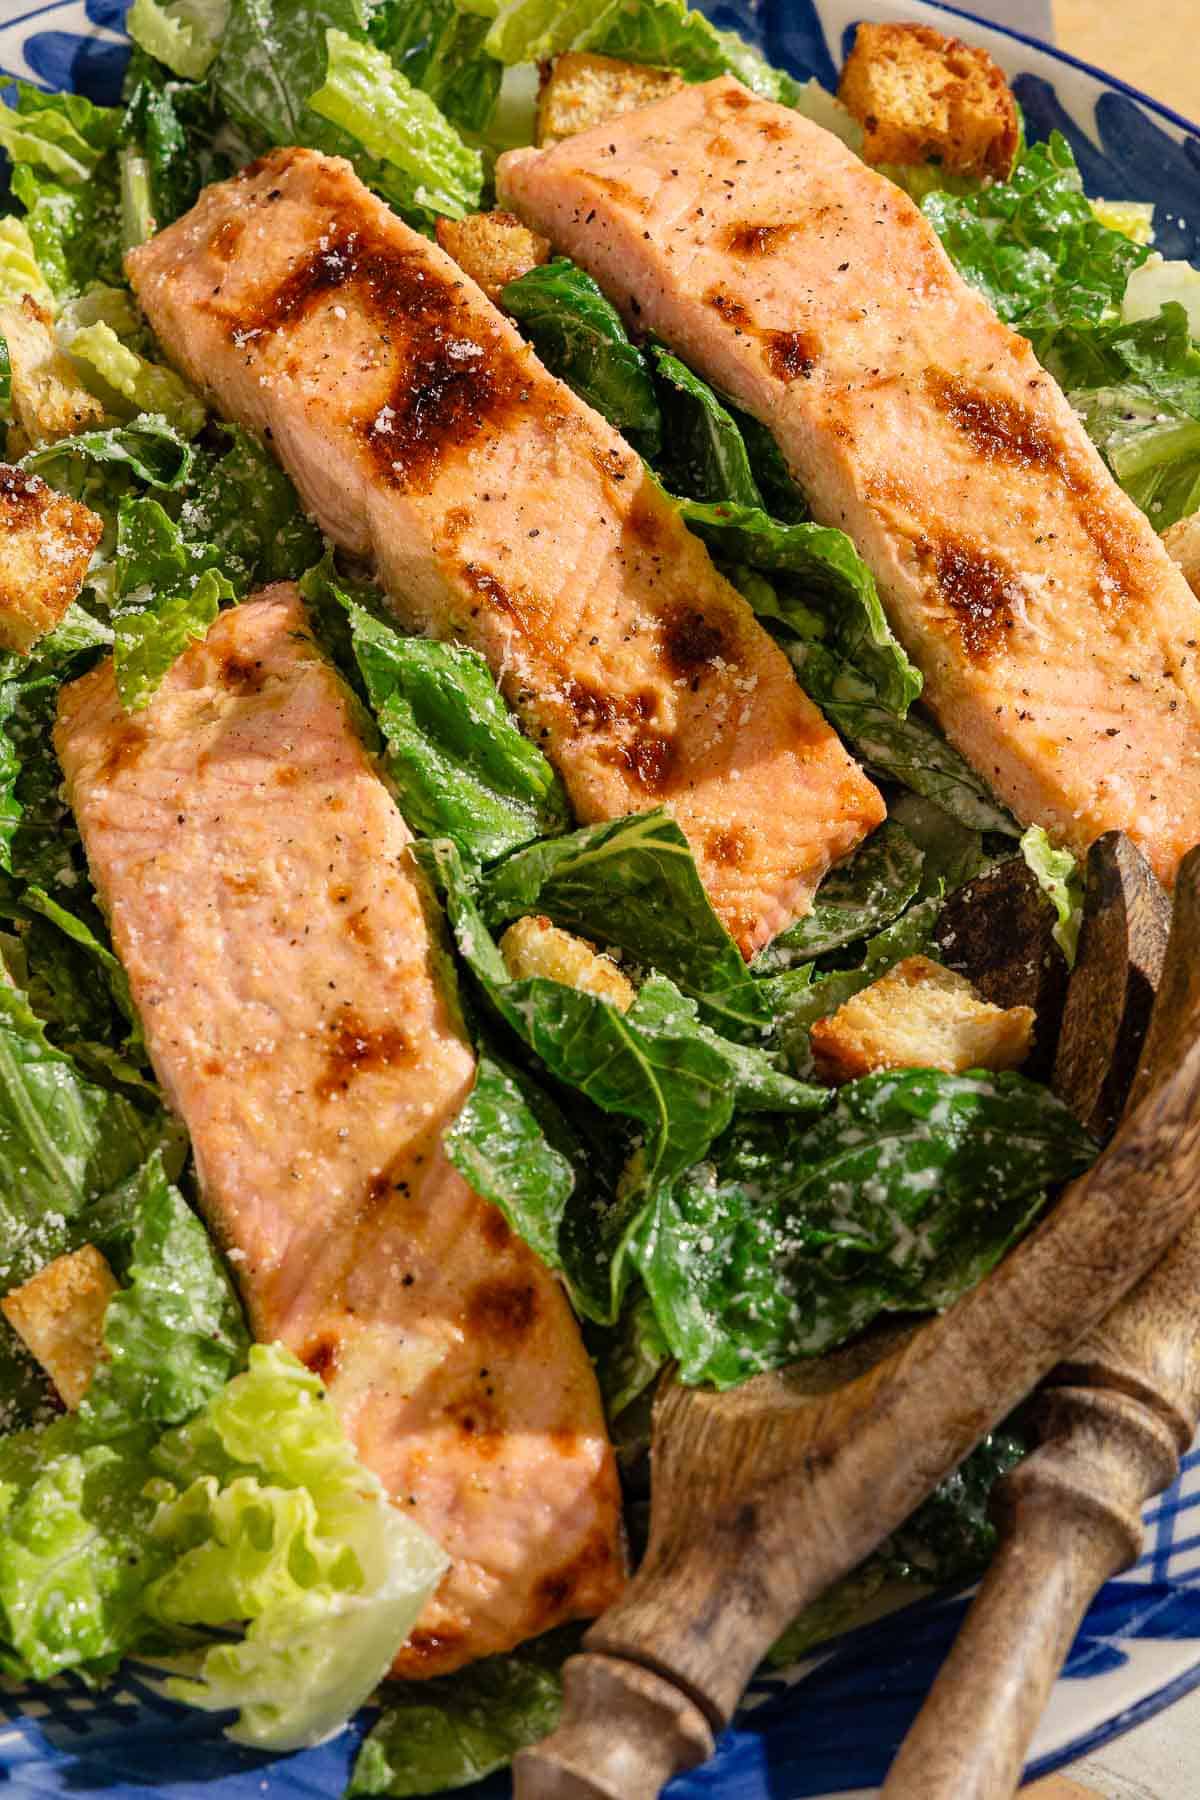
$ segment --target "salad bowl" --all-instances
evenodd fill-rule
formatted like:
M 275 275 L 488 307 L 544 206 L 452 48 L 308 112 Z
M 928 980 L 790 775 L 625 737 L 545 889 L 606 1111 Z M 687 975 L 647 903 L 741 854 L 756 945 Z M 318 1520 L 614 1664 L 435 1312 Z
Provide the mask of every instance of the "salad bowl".
M 833 87 L 849 34 L 860 16 L 931 23 L 986 47 L 1009 76 L 1034 138 L 1061 130 L 1071 144 L 1090 194 L 1108 200 L 1153 201 L 1156 244 L 1167 258 L 1200 258 L 1200 130 L 1118 80 L 1028 37 L 919 0 L 720 0 L 705 8 L 720 27 L 736 29 L 783 68 Z M 940 1592 L 841 1635 L 792 1667 L 758 1676 L 711 1764 L 671 1785 L 673 1800 L 815 1800 L 874 1795 L 962 1619 L 965 1596 Z M 167 1790 L 185 1800 L 202 1793 L 216 1800 L 298 1800 L 342 1791 L 370 1714 L 314 1750 L 273 1758 L 238 1747 L 222 1736 L 222 1719 L 182 1710 L 164 1697 L 158 1668 L 131 1662 L 112 1686 L 96 1691 L 70 1676 L 25 1692 L 0 1681 L 0 1780 L 16 1800 L 57 1793 L 141 1796 Z M 1200 1682 L 1200 1448 L 1185 1457 L 1180 1481 L 1146 1513 L 1148 1551 L 1136 1567 L 1106 1587 L 1089 1613 L 1038 1733 L 1029 1772 L 1036 1776 L 1070 1761 L 1161 1709 Z M 123 30 L 124 0 L 55 0 L 33 7 L 0 0 L 0 71 L 55 89 L 79 91 L 100 102 L 116 102 L 129 49 Z M 510 1790 L 499 1775 L 470 1791 L 499 1800 Z

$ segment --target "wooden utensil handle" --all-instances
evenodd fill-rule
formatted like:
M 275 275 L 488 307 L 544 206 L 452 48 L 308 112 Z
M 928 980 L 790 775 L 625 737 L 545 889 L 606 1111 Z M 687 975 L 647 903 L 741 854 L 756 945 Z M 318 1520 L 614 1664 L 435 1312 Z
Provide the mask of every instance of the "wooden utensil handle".
M 1049 1440 L 1008 1478 L 1003 1491 L 1000 1548 L 924 1706 L 892 1765 L 883 1789 L 884 1800 L 1005 1800 L 1019 1784 L 1028 1746 L 1085 1612 L 1103 1583 L 1136 1558 L 1142 1543 L 1141 1509 L 1145 1496 L 1168 1484 L 1177 1465 L 1174 1435 L 1152 1410 L 1124 1396 L 1065 1389 L 1054 1395 Z
M 1146 1500 L 1169 1484 L 1193 1435 L 1200 1406 L 1200 1223 L 1193 1219 L 1172 1248 L 1056 1369 L 1035 1413 L 1041 1444 L 996 1492 L 1001 1546 L 948 1659 L 893 1765 L 883 1791 L 887 1800 L 1007 1800 L 1017 1785 L 1030 1739 L 1083 1615 L 1102 1582 L 1137 1558 L 1142 1544 L 1141 1512 Z M 1200 852 L 1193 851 L 1180 870 L 1164 977 L 1129 1099 L 1132 1106 L 1194 1046 L 1200 1019 Z M 1177 1165 L 1180 1180 L 1200 1186 L 1200 1170 L 1184 1161 Z
M 1154 1262 L 1200 1205 L 1200 1038 L 1164 1085 L 1153 1091 L 1092 1170 L 1071 1186 L 1047 1220 L 984 1281 L 882 1363 L 823 1397 L 798 1396 L 791 1420 L 780 1379 L 721 1395 L 667 1393 L 656 1429 L 655 1494 L 675 1497 L 668 1506 L 652 1501 L 651 1541 L 645 1560 L 623 1598 L 588 1632 L 586 1648 L 662 1678 L 678 1690 L 677 1714 L 687 1728 L 667 1733 L 675 1769 L 696 1761 L 697 1717 L 715 1727 L 728 1721 L 756 1664 L 790 1619 L 877 1546 Z M 627 1701 L 610 1682 L 603 1711 L 594 1702 L 600 1686 L 578 1678 L 558 1733 L 515 1761 L 517 1800 L 654 1800 L 665 1778 L 661 1742 L 651 1755 L 624 1754 L 610 1776 L 617 1743 L 645 1740 L 643 1696 Z M 690 1429 L 681 1453 L 673 1448 L 672 1411 L 686 1408 Z

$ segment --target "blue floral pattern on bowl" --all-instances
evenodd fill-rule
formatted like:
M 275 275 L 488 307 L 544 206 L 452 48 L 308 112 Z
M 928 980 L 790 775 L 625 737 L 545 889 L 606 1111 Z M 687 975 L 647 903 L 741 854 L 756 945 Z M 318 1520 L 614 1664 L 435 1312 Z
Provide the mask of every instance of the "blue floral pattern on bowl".
M 989 49 L 1013 81 L 1033 138 L 1057 128 L 1069 138 L 1091 194 L 1154 201 L 1157 244 L 1167 256 L 1200 260 L 1200 130 L 1120 81 L 1024 36 L 918 0 L 714 0 L 705 8 L 720 26 L 737 28 L 782 66 L 830 85 L 858 18 L 915 19 L 954 30 Z M 952 1640 L 967 1603 L 962 1596 L 934 1596 L 842 1636 L 793 1669 L 759 1677 L 712 1763 L 671 1785 L 672 1800 L 870 1800 Z M 10 1800 L 105 1794 L 109 1800 L 149 1800 L 167 1788 L 175 1800 L 324 1800 L 343 1787 L 370 1713 L 324 1746 L 283 1759 L 240 1750 L 221 1736 L 221 1721 L 179 1708 L 162 1698 L 160 1672 L 135 1664 L 110 1689 L 94 1693 L 72 1677 L 27 1692 L 0 1685 L 0 1779 Z M 1146 1511 L 1147 1552 L 1135 1569 L 1106 1587 L 1087 1616 L 1034 1744 L 1030 1774 L 1041 1774 L 1092 1749 L 1200 1684 L 1200 1448 L 1185 1459 L 1180 1481 Z M 55 0 L 31 7 L 0 0 L 0 70 L 54 89 L 76 89 L 103 103 L 116 102 L 129 49 L 122 26 L 128 0 Z M 479 1800 L 505 1800 L 508 1778 L 496 1777 L 470 1791 Z

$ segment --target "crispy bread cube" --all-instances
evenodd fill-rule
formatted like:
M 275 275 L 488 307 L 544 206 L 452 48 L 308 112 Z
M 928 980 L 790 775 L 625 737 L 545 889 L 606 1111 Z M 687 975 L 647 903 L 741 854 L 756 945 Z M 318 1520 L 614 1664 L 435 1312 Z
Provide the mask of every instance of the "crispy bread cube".
M 108 1303 L 119 1288 L 102 1253 L 89 1244 L 74 1252 L 57 1258 L 0 1301 L 0 1310 L 53 1382 L 68 1409 L 78 1408 L 103 1354 L 103 1326 Z
M 104 420 L 104 405 L 82 385 L 70 359 L 58 348 L 49 312 L 27 293 L 19 305 L 0 306 L 0 333 L 9 348 L 12 406 L 15 422 L 29 444 L 34 446 L 85 430 Z
M 632 1004 L 636 994 L 633 986 L 610 958 L 600 953 L 587 941 L 555 926 L 545 916 L 527 916 L 518 920 L 504 932 L 499 946 L 509 973 L 513 979 L 544 977 L 600 997 L 625 1012 Z
M 483 290 L 493 303 L 499 303 L 501 291 L 506 284 L 549 260 L 550 252 L 549 240 L 529 230 L 513 214 L 503 211 L 469 215 L 461 220 L 438 218 L 436 226 L 437 242 Z
M 537 108 L 536 143 L 549 146 L 616 116 L 642 107 L 685 85 L 675 72 L 595 54 L 568 52 L 556 57 L 543 74 Z
M 1200 512 L 1173 523 L 1162 535 L 1164 545 L 1172 559 L 1181 567 L 1185 577 L 1196 594 L 1200 599 Z
M 95 548 L 103 532 L 102 520 L 87 508 L 49 488 L 41 478 L 6 464 L 0 464 L 0 648 L 26 652 L 59 622 L 81 588 Z
M 836 1013 L 812 1026 L 810 1041 L 819 1074 L 829 1082 L 842 1083 L 879 1070 L 922 1067 L 958 1073 L 975 1068 L 1006 1070 L 1019 1066 L 1031 1052 L 1036 1014 L 1028 1005 L 1004 1009 L 980 999 L 969 980 L 920 955 L 897 963 L 887 974 L 848 1000 Z
M 924 25 L 861 23 L 837 90 L 840 99 L 865 128 L 865 159 L 872 164 L 912 165 L 936 162 L 952 173 L 1004 180 L 1010 173 L 1018 150 L 1020 130 L 1016 104 L 1004 74 L 987 53 Z

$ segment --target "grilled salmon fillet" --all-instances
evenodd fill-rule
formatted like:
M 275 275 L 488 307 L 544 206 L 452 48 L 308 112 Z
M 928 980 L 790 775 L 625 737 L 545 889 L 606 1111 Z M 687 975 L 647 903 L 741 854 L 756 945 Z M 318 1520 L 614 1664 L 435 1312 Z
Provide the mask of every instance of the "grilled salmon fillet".
M 848 854 L 883 814 L 880 798 L 798 687 L 787 661 L 616 432 L 541 366 L 532 350 L 448 255 L 397 220 L 342 160 L 289 148 L 206 190 L 192 211 L 127 258 L 131 281 L 161 343 L 222 411 L 270 438 L 313 513 L 339 545 L 373 559 L 403 623 L 433 636 L 463 639 L 484 654 L 525 726 L 560 769 L 579 819 L 590 822 L 669 804 L 689 839 L 713 903 L 747 957 L 806 909 L 826 868 Z
M 403 821 L 355 731 L 348 696 L 311 639 L 295 588 L 280 585 L 221 617 L 176 663 L 149 707 L 132 718 L 122 711 L 109 662 L 62 691 L 55 739 L 90 863 L 143 1023 L 156 1075 L 190 1131 L 207 1218 L 228 1250 L 258 1338 L 282 1341 L 324 1378 L 361 1455 L 453 1560 L 397 1663 L 397 1673 L 429 1676 L 507 1648 L 561 1620 L 598 1613 L 617 1593 L 623 1574 L 617 1478 L 591 1364 L 558 1282 L 446 1161 L 440 1137 L 472 1086 L 473 1056 L 438 976 L 438 955 Z
M 894 629 L 926 677 L 925 696 L 947 734 L 1024 822 L 1040 822 L 1078 852 L 1109 827 L 1127 830 L 1167 882 L 1200 834 L 1200 607 L 1145 517 L 1117 487 L 1063 395 L 1023 341 L 961 279 L 915 204 L 822 128 L 722 77 L 541 151 L 515 150 L 501 159 L 497 180 L 506 204 L 590 271 L 618 304 L 773 431 L 818 520 L 847 530 L 876 575 Z

